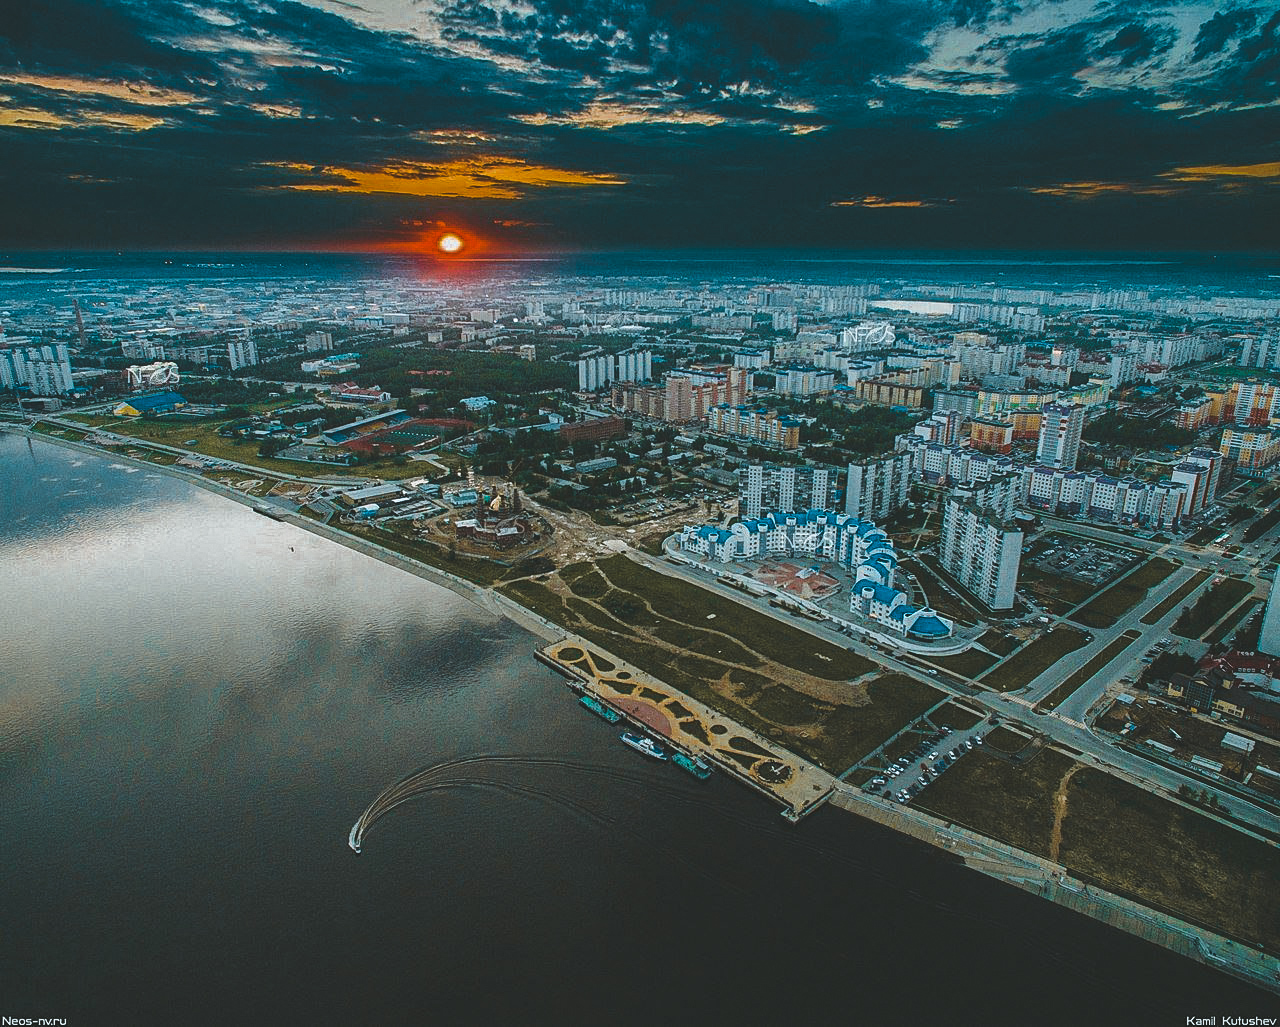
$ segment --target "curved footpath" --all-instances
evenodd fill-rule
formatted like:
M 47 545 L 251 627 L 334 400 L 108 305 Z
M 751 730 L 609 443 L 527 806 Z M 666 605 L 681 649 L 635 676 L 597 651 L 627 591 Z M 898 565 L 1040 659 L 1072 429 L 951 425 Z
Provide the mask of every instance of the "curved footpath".
M 836 806 L 878 822 L 961 857 L 969 867 L 1107 923 L 1272 992 L 1280 993 L 1280 961 L 1249 947 L 1070 878 L 1060 866 L 907 807 L 896 806 L 869 796 L 843 782 L 837 782 L 831 801 Z M 507 618 L 547 641 L 568 640 L 575 636 L 495 591 L 301 515 L 277 503 L 244 494 L 183 468 L 156 464 L 79 441 L 38 433 L 23 425 L 0 423 L 0 430 L 97 456 L 107 456 L 183 480 L 246 506 L 274 505 L 284 521 L 446 588 L 498 618 Z M 990 706 L 1010 703 L 1006 696 L 984 696 Z M 610 659 L 615 658 L 591 642 L 591 647 Z

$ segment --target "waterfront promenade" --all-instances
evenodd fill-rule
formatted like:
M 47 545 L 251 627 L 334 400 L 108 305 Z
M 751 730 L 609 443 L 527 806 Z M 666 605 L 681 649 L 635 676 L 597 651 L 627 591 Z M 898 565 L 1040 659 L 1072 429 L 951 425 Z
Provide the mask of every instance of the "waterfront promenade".
M 933 816 L 915 807 L 897 805 L 868 794 L 843 782 L 838 782 L 831 798 L 832 805 L 868 818 L 960 857 L 968 867 L 1239 978 L 1280 995 L 1280 960 L 1216 933 L 1147 907 L 1072 876 L 1060 865 Z

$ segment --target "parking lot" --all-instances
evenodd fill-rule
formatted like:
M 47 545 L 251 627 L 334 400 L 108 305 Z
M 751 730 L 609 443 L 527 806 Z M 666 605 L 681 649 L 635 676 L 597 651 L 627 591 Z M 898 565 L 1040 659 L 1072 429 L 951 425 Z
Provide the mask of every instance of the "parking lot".
M 958 731 L 944 724 L 924 736 L 915 747 L 884 768 L 868 782 L 862 786 L 862 790 L 903 804 L 908 803 L 964 755 L 981 747 L 985 736 L 991 726 L 986 720 L 970 728 Z
M 1080 537 L 1052 533 L 1036 540 L 1026 554 L 1036 566 L 1051 574 L 1067 576 L 1077 580 L 1100 586 L 1116 578 L 1138 558 L 1137 553 Z

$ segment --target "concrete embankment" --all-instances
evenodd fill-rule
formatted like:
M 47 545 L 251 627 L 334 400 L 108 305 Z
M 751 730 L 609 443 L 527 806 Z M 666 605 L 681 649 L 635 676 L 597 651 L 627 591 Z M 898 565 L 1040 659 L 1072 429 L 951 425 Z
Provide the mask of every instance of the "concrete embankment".
M 912 807 L 894 806 L 841 782 L 830 800 L 831 804 L 930 844 L 963 861 L 970 868 L 1227 973 L 1269 991 L 1280 993 L 1280 961 L 1245 945 L 1071 877 L 1062 866 L 936 818 Z
M 35 432 L 22 426 L 0 424 L 0 430 L 24 436 L 79 452 L 106 458 L 173 477 L 248 507 L 273 506 L 279 510 L 278 520 L 305 530 L 449 589 L 495 616 L 508 618 L 549 641 L 563 636 L 563 632 L 503 596 L 448 572 L 405 557 L 389 549 L 281 507 L 270 500 L 252 496 L 204 477 L 197 471 L 142 460 L 117 451 L 62 437 Z

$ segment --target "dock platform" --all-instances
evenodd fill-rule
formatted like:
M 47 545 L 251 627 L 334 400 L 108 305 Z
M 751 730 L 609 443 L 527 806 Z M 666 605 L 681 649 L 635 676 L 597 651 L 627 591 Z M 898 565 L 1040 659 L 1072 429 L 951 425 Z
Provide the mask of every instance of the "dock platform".
M 822 769 L 621 660 L 577 639 L 566 639 L 537 650 L 538 659 L 566 678 L 572 690 L 590 695 L 622 715 L 626 723 L 655 736 L 685 755 L 715 764 L 729 774 L 784 805 L 784 817 L 795 822 L 819 806 L 833 793 L 835 778 Z

